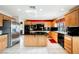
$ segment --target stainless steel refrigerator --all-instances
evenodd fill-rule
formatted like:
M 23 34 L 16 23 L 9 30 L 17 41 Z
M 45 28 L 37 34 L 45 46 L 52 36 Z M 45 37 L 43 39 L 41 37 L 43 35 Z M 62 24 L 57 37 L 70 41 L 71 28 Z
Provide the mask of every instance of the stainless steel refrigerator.
M 11 27 L 13 26 L 11 25 L 16 26 L 16 24 L 14 24 L 10 21 L 6 20 L 3 21 L 3 29 L 2 27 L 3 32 L 2 30 L 3 34 L 7 34 L 8 36 L 7 42 L 7 46 L 8 48 L 13 46 L 18 43 L 19 43 L 20 40 L 18 35 L 18 38 L 12 38 L 12 34 L 14 34 L 14 32 L 12 30 L 15 28 Z M 16 28 L 14 29 L 16 30 L 20 30 Z M 18 31 L 17 31 L 18 33 L 20 32 Z
M 11 47 L 12 46 L 11 37 L 11 21 L 5 20 L 3 22 L 3 29 L 2 30 L 3 34 L 7 34 L 8 36 L 7 43 L 7 47 Z

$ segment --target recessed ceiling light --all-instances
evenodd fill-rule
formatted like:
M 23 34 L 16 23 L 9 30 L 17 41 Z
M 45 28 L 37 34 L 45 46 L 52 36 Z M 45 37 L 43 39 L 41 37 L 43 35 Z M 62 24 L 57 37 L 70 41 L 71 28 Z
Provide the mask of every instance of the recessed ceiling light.
M 26 13 L 35 12 L 37 11 L 35 10 L 25 10 Z
M 16 9 L 19 11 L 21 11 L 21 9 Z
M 32 10 L 25 10 L 26 13 L 28 13 L 32 12 Z
M 65 11 L 65 9 L 63 8 L 61 8 L 60 11 Z
M 40 11 L 43 11 L 43 9 L 40 9 Z

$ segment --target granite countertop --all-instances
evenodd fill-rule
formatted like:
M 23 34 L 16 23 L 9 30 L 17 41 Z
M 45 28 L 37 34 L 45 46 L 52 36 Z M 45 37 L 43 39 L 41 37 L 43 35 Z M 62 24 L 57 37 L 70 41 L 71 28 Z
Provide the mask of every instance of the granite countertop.
M 7 35 L 7 33 L 3 34 L 0 34 L 0 36 L 5 35 Z
M 45 32 L 32 32 L 34 33 L 30 32 L 32 33 L 28 33 L 24 35 L 45 35 L 49 33 Z
M 54 31 L 58 33 L 65 34 L 66 36 L 67 32 L 66 32 Z
M 74 36 L 66 34 L 66 36 L 75 37 L 79 37 L 79 36 Z

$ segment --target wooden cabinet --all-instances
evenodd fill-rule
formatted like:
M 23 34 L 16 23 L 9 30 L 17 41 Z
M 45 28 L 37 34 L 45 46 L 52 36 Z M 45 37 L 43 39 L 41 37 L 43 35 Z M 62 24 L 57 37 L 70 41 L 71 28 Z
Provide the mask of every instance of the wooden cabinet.
M 2 52 L 6 47 L 7 49 L 7 35 L 1 35 L 0 38 L 0 52 Z
M 79 10 L 75 10 L 77 11 L 72 11 L 74 12 L 70 13 L 70 25 L 68 25 L 72 27 L 75 26 L 79 26 Z
M 79 54 L 79 37 L 73 37 L 73 53 L 75 53 Z
M 72 37 L 68 36 L 65 36 L 64 43 L 64 47 L 68 53 L 72 53 Z
M 67 26 L 68 28 L 69 24 L 69 15 L 66 15 L 65 18 L 65 26 Z
M 24 38 L 24 46 L 36 46 L 37 44 L 37 40 L 34 35 L 30 36 L 32 35 L 25 35 Z
M 58 41 L 58 33 L 56 32 L 49 32 L 49 36 L 53 37 L 51 38 L 54 39 L 57 43 Z
M 75 10 L 71 12 L 69 12 L 69 13 L 65 15 L 65 25 L 68 27 L 72 27 L 79 26 L 79 9 L 78 9 L 76 10 Z
M 28 20 L 24 21 L 24 24 L 27 25 L 31 25 L 33 23 L 30 21 L 26 21 Z
M 65 49 L 68 53 L 72 53 L 77 54 L 78 53 L 79 55 L 79 37 L 74 36 L 76 37 L 74 37 L 66 35 L 65 36 L 64 43 L 64 47 Z
M 35 46 L 33 47 L 38 46 L 47 46 L 47 37 L 43 35 L 25 35 L 24 38 L 24 46 L 27 47 L 32 47 Z
M 47 46 L 47 36 L 43 35 L 38 35 L 36 36 L 38 41 L 38 43 L 37 41 L 38 46 Z
M 11 20 L 12 18 L 8 16 L 4 15 L 4 20 Z
M 4 15 L 0 14 L 0 26 L 3 26 L 3 16 Z
M 52 22 L 50 21 L 46 22 L 44 22 L 44 26 L 47 27 L 51 27 L 52 26 Z

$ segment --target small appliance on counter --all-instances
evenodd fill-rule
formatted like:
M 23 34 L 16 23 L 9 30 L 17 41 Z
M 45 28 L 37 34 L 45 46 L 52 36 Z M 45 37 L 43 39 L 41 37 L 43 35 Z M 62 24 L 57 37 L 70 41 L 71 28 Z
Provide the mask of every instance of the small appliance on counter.
M 67 27 L 67 34 L 73 36 L 79 36 L 79 27 Z

